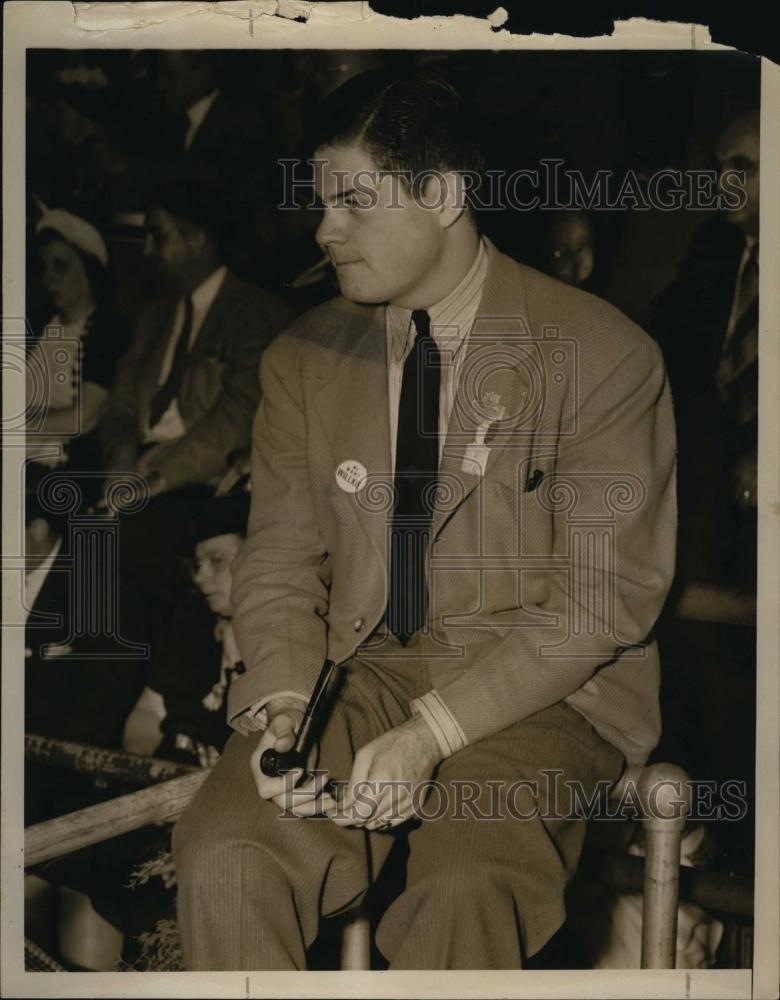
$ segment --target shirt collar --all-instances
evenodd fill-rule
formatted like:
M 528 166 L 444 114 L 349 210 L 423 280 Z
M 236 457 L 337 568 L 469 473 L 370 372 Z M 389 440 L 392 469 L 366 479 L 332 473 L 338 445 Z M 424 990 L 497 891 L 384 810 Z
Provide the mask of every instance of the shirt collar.
M 427 309 L 434 337 L 439 345 L 446 343 L 454 355 L 467 337 L 471 323 L 470 312 L 476 311 L 487 271 L 487 255 L 484 240 L 480 239 L 476 256 L 469 270 L 460 283 L 440 301 Z M 392 351 L 396 361 L 402 359 L 411 335 L 411 310 L 389 304 L 387 308 L 387 325 L 391 335 Z M 459 321 L 465 316 L 469 322 Z
M 186 112 L 190 125 L 190 129 L 193 134 L 201 125 L 217 96 L 219 90 L 215 89 L 189 107 Z
M 206 314 L 204 313 L 210 308 L 216 297 L 227 273 L 227 269 L 226 265 L 222 265 L 209 275 L 190 295 L 194 312 Z
M 57 539 L 52 549 L 42 562 L 25 575 L 25 604 L 29 613 L 42 588 L 44 583 L 59 552 L 62 543 L 61 539 Z

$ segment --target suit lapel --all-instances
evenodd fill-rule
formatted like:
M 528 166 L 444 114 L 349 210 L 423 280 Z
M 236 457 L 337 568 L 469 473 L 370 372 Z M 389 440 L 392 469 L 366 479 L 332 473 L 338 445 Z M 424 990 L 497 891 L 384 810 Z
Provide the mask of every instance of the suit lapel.
M 67 627 L 69 621 L 67 611 L 70 605 L 70 592 L 69 587 L 72 574 L 67 557 L 60 551 L 51 566 L 30 611 L 25 628 L 25 646 L 32 650 L 35 657 L 39 657 L 40 647 L 48 643 L 56 643 L 63 638 L 63 628 Z
M 219 123 L 224 111 L 224 98 L 221 90 L 212 103 L 196 131 L 189 148 L 184 155 L 188 161 L 197 160 L 202 152 L 206 152 L 214 146 L 219 133 Z
M 238 280 L 231 273 L 227 272 L 219 289 L 204 318 L 189 352 L 187 366 L 191 369 L 213 346 L 213 332 L 228 330 L 228 324 L 224 323 L 225 316 L 233 300 L 236 287 Z
M 390 446 L 385 308 L 358 307 L 359 313 L 348 309 L 337 317 L 340 327 L 335 372 L 317 392 L 315 403 L 331 448 L 333 468 L 328 488 L 340 490 L 336 483 L 336 471 L 342 463 L 359 463 L 368 472 L 365 484 L 356 492 L 343 491 L 341 498 L 347 500 L 382 561 L 386 561 L 386 535 L 391 513 L 389 498 L 392 494 L 393 473 Z
M 488 270 L 477 316 L 468 338 L 440 465 L 438 501 L 433 518 L 432 535 L 435 539 L 449 520 L 500 463 L 502 456 L 511 455 L 515 476 L 522 460 L 521 451 L 529 452 L 532 433 L 516 434 L 528 421 L 528 405 L 537 396 L 527 360 L 533 358 L 534 344 L 529 327 L 524 287 L 518 279 L 521 266 L 498 252 L 486 239 L 489 256 Z M 334 373 L 317 393 L 316 405 L 331 446 L 334 476 L 341 462 L 358 461 L 368 472 L 366 487 L 348 496 L 354 512 L 381 559 L 386 562 L 387 530 L 393 514 L 388 500 L 392 495 L 393 472 L 390 449 L 385 308 L 374 308 L 368 320 L 366 307 L 352 307 L 337 315 L 342 333 Z M 484 469 L 480 475 L 473 464 L 465 461 L 471 454 L 469 447 L 482 437 L 483 427 L 485 436 Z M 489 420 L 502 406 L 505 414 L 502 419 Z
M 147 335 L 150 342 L 150 347 L 142 362 L 143 370 L 139 375 L 137 382 L 139 389 L 139 411 L 145 421 L 153 398 L 158 389 L 158 382 L 163 360 L 172 332 L 178 301 L 175 296 L 167 296 L 160 304 L 155 316 L 151 317 Z
M 150 322 L 149 338 L 150 347 L 143 361 L 143 373 L 139 379 L 140 412 L 147 416 L 153 399 L 158 389 L 159 375 L 172 330 L 179 301 L 178 296 L 167 296 L 160 304 L 159 309 Z M 214 333 L 229 328 L 223 320 L 233 300 L 238 280 L 228 271 L 197 333 L 189 353 L 181 392 L 186 384 L 187 374 L 213 346 Z
M 525 420 L 534 392 L 526 360 L 533 351 L 524 288 L 518 281 L 518 265 L 497 251 L 489 240 L 485 240 L 489 254 L 488 269 L 477 315 L 465 346 L 466 355 L 462 363 L 439 471 L 439 501 L 434 512 L 432 537 L 436 538 L 448 521 L 492 472 L 502 457 L 510 453 L 518 469 L 517 428 Z

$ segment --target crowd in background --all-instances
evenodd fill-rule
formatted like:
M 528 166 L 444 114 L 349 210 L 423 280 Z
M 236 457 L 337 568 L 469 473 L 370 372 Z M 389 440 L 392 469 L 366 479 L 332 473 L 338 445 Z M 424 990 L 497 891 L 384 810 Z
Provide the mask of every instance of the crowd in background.
M 31 51 L 28 72 L 27 162 L 28 444 L 26 539 L 27 662 L 26 729 L 33 733 L 210 765 L 230 733 L 224 717 L 225 690 L 243 666 L 230 626 L 230 562 L 247 529 L 249 432 L 259 397 L 258 365 L 263 349 L 294 315 L 336 293 L 334 279 L 313 238 L 319 215 L 306 197 L 295 210 L 277 210 L 285 196 L 280 161 L 306 157 L 307 120 L 319 99 L 353 73 L 378 64 L 419 65 L 450 72 L 481 109 L 488 166 L 511 169 L 558 156 L 582 171 L 634 169 L 642 177 L 661 167 L 732 167 L 745 170 L 753 198 L 747 215 L 725 219 L 710 211 L 594 213 L 585 210 L 484 213 L 481 226 L 501 249 L 541 270 L 610 299 L 659 339 L 667 360 L 681 433 L 681 567 L 675 601 L 691 583 L 749 594 L 755 590 L 757 195 L 757 72 L 738 58 L 718 86 L 705 63 L 654 54 L 606 67 L 584 54 L 516 55 L 486 63 L 484 53 L 283 52 L 94 51 Z M 728 614 L 681 623 L 673 608 L 661 623 L 669 734 L 660 750 L 702 777 L 744 778 L 752 789 L 753 642 L 749 623 L 728 624 Z M 148 498 L 140 513 L 120 512 L 119 627 L 125 640 L 149 646 L 144 659 L 88 658 L 94 638 L 68 636 L 68 524 L 41 501 L 40 486 L 53 471 L 78 483 L 85 512 L 112 514 L 111 483 L 131 472 L 126 490 Z M 37 871 L 41 883 L 67 886 L 70 949 L 62 955 L 74 967 L 92 967 L 159 916 L 170 899 L 128 909 L 122 895 L 130 863 L 160 850 L 159 834 L 130 841 L 100 865 L 94 853 Z M 90 782 L 63 783 L 41 769 L 28 769 L 27 824 L 99 799 Z M 741 749 L 726 759 L 709 745 L 718 725 L 730 723 Z M 750 831 L 723 837 L 729 863 L 746 854 Z M 41 617 L 63 612 L 63 635 Z

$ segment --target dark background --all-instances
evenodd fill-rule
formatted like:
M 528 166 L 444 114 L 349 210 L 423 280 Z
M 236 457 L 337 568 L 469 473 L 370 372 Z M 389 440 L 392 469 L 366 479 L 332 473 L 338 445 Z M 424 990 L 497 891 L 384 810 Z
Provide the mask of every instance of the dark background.
M 563 158 L 563 169 L 580 169 L 588 179 L 603 168 L 622 175 L 630 168 L 642 178 L 662 168 L 715 169 L 714 146 L 725 121 L 759 102 L 760 61 L 741 54 L 674 52 L 474 52 L 320 51 L 282 50 L 269 52 L 235 51 L 215 53 L 221 86 L 235 106 L 255 116 L 265 135 L 261 150 L 251 156 L 244 147 L 228 151 L 226 188 L 234 179 L 264 170 L 270 204 L 279 200 L 283 174 L 274 161 L 281 156 L 308 156 L 305 134 L 307 118 L 318 99 L 349 76 L 369 66 L 417 64 L 453 74 L 472 105 L 482 129 L 488 168 L 538 167 L 540 158 Z M 106 49 L 64 53 L 60 50 L 30 50 L 28 58 L 28 192 L 43 193 L 45 201 L 73 208 L 107 228 L 114 213 L 139 207 L 139 191 L 110 177 L 102 186 L 76 178 L 75 160 L 58 149 L 46 108 L 54 72 L 69 61 L 103 69 L 110 83 L 87 110 L 99 119 L 108 141 L 122 155 L 144 160 L 165 131 L 165 119 L 153 89 L 153 53 Z M 707 212 L 629 211 L 599 212 L 592 218 L 598 237 L 597 290 L 642 324 L 654 294 L 671 280 L 693 230 L 705 219 Z M 317 220 L 299 212 L 284 212 L 253 237 L 252 252 L 232 264 L 260 283 L 282 286 L 316 257 L 312 236 Z M 502 250 L 533 264 L 545 214 L 509 211 L 484 214 L 482 225 Z M 112 247 L 117 299 L 132 310 L 154 291 L 150 275 L 136 275 L 140 265 L 125 242 Z
M 672 1 L 632 0 L 591 0 L 586 4 L 573 4 L 564 0 L 505 0 L 500 4 L 495 0 L 456 0 L 450 3 L 427 0 L 371 0 L 371 7 L 378 13 L 399 17 L 433 16 L 460 13 L 485 18 L 501 5 L 510 15 L 503 28 L 513 33 L 568 34 L 577 37 L 587 37 L 612 33 L 615 21 L 638 17 L 656 20 L 708 25 L 713 42 L 773 59 L 780 60 L 780 36 L 776 30 L 777 12 L 773 4 L 764 0 L 750 0 L 737 4 L 713 4 L 704 0 Z

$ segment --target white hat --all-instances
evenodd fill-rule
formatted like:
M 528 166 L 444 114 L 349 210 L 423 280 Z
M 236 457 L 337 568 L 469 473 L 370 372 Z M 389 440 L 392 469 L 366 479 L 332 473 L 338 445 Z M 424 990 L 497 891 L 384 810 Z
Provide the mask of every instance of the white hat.
M 36 225 L 36 235 L 45 229 L 51 229 L 59 234 L 67 241 L 82 251 L 92 255 L 105 267 L 108 262 L 108 252 L 106 244 L 98 230 L 91 224 L 84 219 L 62 209 L 51 209 L 45 208 L 43 213 Z

